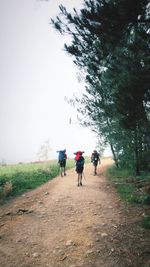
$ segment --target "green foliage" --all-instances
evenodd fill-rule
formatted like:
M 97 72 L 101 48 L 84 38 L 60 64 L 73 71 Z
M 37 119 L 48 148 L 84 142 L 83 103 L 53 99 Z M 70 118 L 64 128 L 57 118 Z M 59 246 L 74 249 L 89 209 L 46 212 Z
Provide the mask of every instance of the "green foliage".
M 108 178 L 115 187 L 121 198 L 125 201 L 134 204 L 150 204 L 150 192 L 146 189 L 150 187 L 150 178 L 148 174 L 143 173 L 143 175 L 135 177 L 132 169 L 117 169 L 117 168 L 113 166 L 114 167 L 109 168 L 107 172 L 107 176 Z
M 59 174 L 59 167 L 57 161 L 49 161 L 51 162 L 41 163 L 22 164 L 14 165 L 10 166 L 0 167 L 0 200 L 1 200 L 19 195 L 25 192 L 35 188 L 50 180 L 55 177 Z M 74 160 L 67 160 L 67 169 L 74 167 Z
M 141 222 L 141 226 L 145 229 L 150 229 L 150 216 L 146 216 Z
M 150 21 L 148 9 L 148 0 L 133 0 L 131 5 L 131 0 L 111 1 L 104 0 L 88 1 L 84 1 L 84 8 L 77 12 L 74 10 L 73 14 L 67 12 L 66 7 L 60 6 L 61 15 L 51 22 L 62 34 L 67 33 L 72 37 L 72 41 L 70 45 L 65 45 L 65 50 L 75 57 L 74 63 L 83 71 L 83 76 L 86 83 L 86 93 L 84 93 L 82 98 L 75 98 L 77 110 L 83 115 L 84 124 L 91 127 L 104 141 L 104 143 L 109 143 L 115 160 L 116 166 L 125 167 L 134 169 L 137 176 L 143 169 L 149 170 L 149 165 L 146 161 L 147 153 L 150 154 L 150 77 L 149 73 L 150 69 L 149 38 L 149 23 Z

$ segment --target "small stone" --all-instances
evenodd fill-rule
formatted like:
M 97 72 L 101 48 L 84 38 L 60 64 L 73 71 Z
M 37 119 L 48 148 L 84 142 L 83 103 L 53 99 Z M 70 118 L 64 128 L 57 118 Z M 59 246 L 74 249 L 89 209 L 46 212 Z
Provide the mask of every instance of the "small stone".
M 66 255 L 64 256 L 60 259 L 60 261 L 64 261 L 68 256 Z
M 93 250 L 87 250 L 86 253 L 86 255 L 89 255 L 93 253 Z
M 25 255 L 29 257 L 30 256 L 28 252 L 26 252 Z
M 66 253 L 61 249 L 59 249 L 57 252 L 58 255 L 62 256 Z
M 88 247 L 93 247 L 93 244 L 92 243 L 88 243 L 87 246 Z
M 104 237 L 108 236 L 108 234 L 106 233 L 101 233 L 101 236 Z
M 17 241 L 16 239 L 16 243 L 18 243 L 22 241 L 22 239 L 18 239 Z
M 71 246 L 75 245 L 73 241 L 72 240 L 68 240 L 66 243 L 66 246 Z
M 115 225 L 112 226 L 115 228 L 117 228 L 117 226 Z
M 35 258 L 36 258 L 40 255 L 36 252 L 31 255 Z

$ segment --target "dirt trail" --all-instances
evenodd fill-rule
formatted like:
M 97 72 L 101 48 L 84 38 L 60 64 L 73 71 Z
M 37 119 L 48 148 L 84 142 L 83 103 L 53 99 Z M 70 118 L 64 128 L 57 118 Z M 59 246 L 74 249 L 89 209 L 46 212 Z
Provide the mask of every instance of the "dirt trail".
M 111 160 L 103 160 L 101 165 L 98 168 L 98 176 L 93 176 L 93 168 L 91 164 L 86 164 L 84 173 L 87 180 L 83 179 L 83 186 L 77 187 L 77 176 L 74 169 L 68 171 L 66 177 L 58 177 L 44 185 L 15 199 L 11 202 L 1 207 L 0 212 L 0 267 L 31 267 L 35 266 L 46 267 L 113 267 L 135 266 L 131 260 L 125 248 L 121 250 L 124 245 L 118 236 L 119 229 L 123 228 L 125 224 L 125 217 L 121 202 L 111 187 L 107 182 L 103 174 L 107 166 L 113 163 Z

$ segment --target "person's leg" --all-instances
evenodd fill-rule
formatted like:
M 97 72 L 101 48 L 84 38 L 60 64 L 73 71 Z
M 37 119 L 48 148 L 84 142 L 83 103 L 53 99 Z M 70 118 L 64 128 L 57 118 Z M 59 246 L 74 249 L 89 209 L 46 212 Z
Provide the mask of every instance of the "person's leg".
M 82 187 L 82 173 L 80 173 L 80 184 Z
M 76 186 L 79 186 L 79 181 L 80 177 L 79 176 L 80 174 L 78 172 L 78 185 Z
M 94 166 L 94 175 L 97 175 L 97 163 L 95 163 Z
M 63 167 L 60 167 L 61 178 L 62 176 L 63 178 Z
M 94 163 L 94 175 L 96 175 L 96 167 Z
M 95 175 L 97 175 L 97 165 L 95 165 Z
M 64 176 L 66 176 L 66 160 L 64 160 Z

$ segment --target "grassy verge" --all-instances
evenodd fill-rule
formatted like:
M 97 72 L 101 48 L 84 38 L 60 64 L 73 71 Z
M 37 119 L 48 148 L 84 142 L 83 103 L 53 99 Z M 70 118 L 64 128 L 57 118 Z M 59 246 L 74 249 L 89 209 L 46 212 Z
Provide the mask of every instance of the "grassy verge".
M 37 187 L 59 175 L 59 167 L 57 161 L 57 160 L 53 161 L 40 163 L 36 163 L 22 164 L 12 165 L 0 167 L 0 202 L 3 203 L 4 201 L 28 191 Z M 75 164 L 73 160 L 67 160 L 67 164 L 66 168 L 68 169 L 73 168 Z
M 114 186 L 116 189 L 121 199 L 122 199 L 128 203 L 136 205 L 150 205 L 150 175 L 146 174 L 142 174 L 141 176 L 135 177 L 130 170 L 124 169 L 117 169 L 117 168 L 113 166 L 108 169 L 107 174 L 106 174 L 109 180 Z M 141 226 L 147 229 L 150 229 L 150 217 L 148 216 L 146 217 L 145 217 L 141 223 Z

